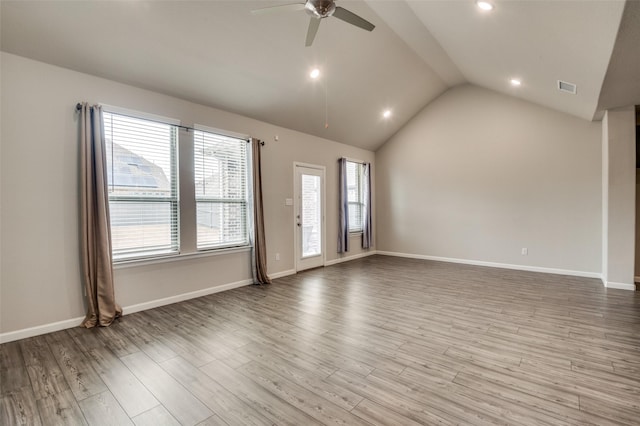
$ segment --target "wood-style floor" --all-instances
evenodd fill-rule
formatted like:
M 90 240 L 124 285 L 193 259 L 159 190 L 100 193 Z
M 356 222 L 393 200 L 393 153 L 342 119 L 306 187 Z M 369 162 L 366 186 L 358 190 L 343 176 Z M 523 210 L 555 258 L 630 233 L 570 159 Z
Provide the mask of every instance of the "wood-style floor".
M 242 288 L 126 316 L 111 327 L 91 330 L 77 328 L 0 345 L 1 392 L 0 421 L 1 425 L 27 424 L 158 425 L 317 425 L 520 424 L 587 425 L 640 424 L 640 297 L 638 293 L 604 289 L 598 280 L 377 256 L 277 279 L 271 286 Z

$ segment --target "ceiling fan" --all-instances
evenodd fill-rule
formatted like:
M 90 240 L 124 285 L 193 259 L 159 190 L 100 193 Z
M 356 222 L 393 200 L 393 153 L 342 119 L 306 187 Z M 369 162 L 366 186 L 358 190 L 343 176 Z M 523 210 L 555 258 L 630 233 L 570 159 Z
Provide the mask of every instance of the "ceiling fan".
M 375 27 L 373 24 L 346 9 L 335 5 L 335 0 L 308 0 L 304 3 L 287 4 L 258 9 L 251 11 L 255 15 L 283 11 L 294 10 L 292 11 L 305 10 L 311 16 L 306 38 L 305 46 L 311 46 L 314 40 L 320 24 L 321 19 L 327 18 L 332 16 L 363 29 L 367 31 L 372 31 Z

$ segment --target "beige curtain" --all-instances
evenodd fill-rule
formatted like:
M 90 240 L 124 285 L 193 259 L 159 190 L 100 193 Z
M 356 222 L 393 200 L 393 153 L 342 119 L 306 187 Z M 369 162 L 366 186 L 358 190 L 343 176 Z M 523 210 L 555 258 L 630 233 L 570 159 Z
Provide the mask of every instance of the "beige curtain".
M 373 247 L 373 231 L 372 212 L 371 173 L 371 163 L 363 163 L 363 179 L 364 177 L 363 193 L 364 204 L 363 211 L 363 223 L 362 246 L 363 249 L 367 249 Z
M 114 294 L 109 208 L 107 186 L 106 151 L 102 121 L 102 110 L 100 106 L 89 106 L 84 102 L 80 107 L 81 195 L 81 241 L 83 276 L 87 297 L 87 314 L 81 325 L 87 328 L 109 325 L 122 314 L 121 308 L 116 304 Z
M 264 220 L 261 172 L 261 147 L 262 143 L 257 139 L 251 139 L 252 155 L 252 169 L 253 191 L 253 232 L 252 265 L 254 284 L 270 284 L 271 281 L 267 274 L 267 265 L 266 244 Z

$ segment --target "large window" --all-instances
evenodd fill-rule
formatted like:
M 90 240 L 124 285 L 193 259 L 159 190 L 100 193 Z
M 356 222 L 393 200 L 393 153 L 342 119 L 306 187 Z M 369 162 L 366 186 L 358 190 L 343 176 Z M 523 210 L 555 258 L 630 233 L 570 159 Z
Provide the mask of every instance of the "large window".
M 103 115 L 105 139 L 107 155 L 108 186 L 113 258 L 118 260 L 172 253 L 177 253 L 179 249 L 178 223 L 177 156 L 177 131 L 176 126 L 104 111 Z
M 194 133 L 194 163 L 195 191 L 197 218 L 197 246 L 199 250 L 203 249 L 238 246 L 248 244 L 247 229 L 247 200 L 248 196 L 247 185 L 247 140 L 235 138 L 196 129 Z
M 364 192 L 363 188 L 364 176 L 363 178 L 364 169 L 363 164 L 350 161 L 346 161 L 347 177 L 348 209 L 349 221 L 349 232 L 363 232 Z

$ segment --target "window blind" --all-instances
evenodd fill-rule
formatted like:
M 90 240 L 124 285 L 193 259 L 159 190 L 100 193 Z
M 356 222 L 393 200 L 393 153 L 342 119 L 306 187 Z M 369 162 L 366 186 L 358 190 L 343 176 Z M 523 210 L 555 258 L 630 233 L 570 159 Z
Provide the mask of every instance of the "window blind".
M 113 256 L 114 260 L 151 256 L 179 252 L 178 231 L 177 146 L 177 128 L 172 125 L 104 111 L 103 119 L 107 157 L 108 184 Z
M 222 135 L 197 129 L 194 133 L 194 166 L 195 192 L 197 216 L 197 246 L 199 250 L 205 249 L 238 246 L 248 244 L 247 224 L 248 172 L 247 141 L 242 139 Z
M 349 232 L 359 232 L 363 230 L 363 214 L 364 210 L 363 187 L 363 166 L 359 163 L 347 161 L 346 167 L 347 169 L 347 191 L 349 222 Z

